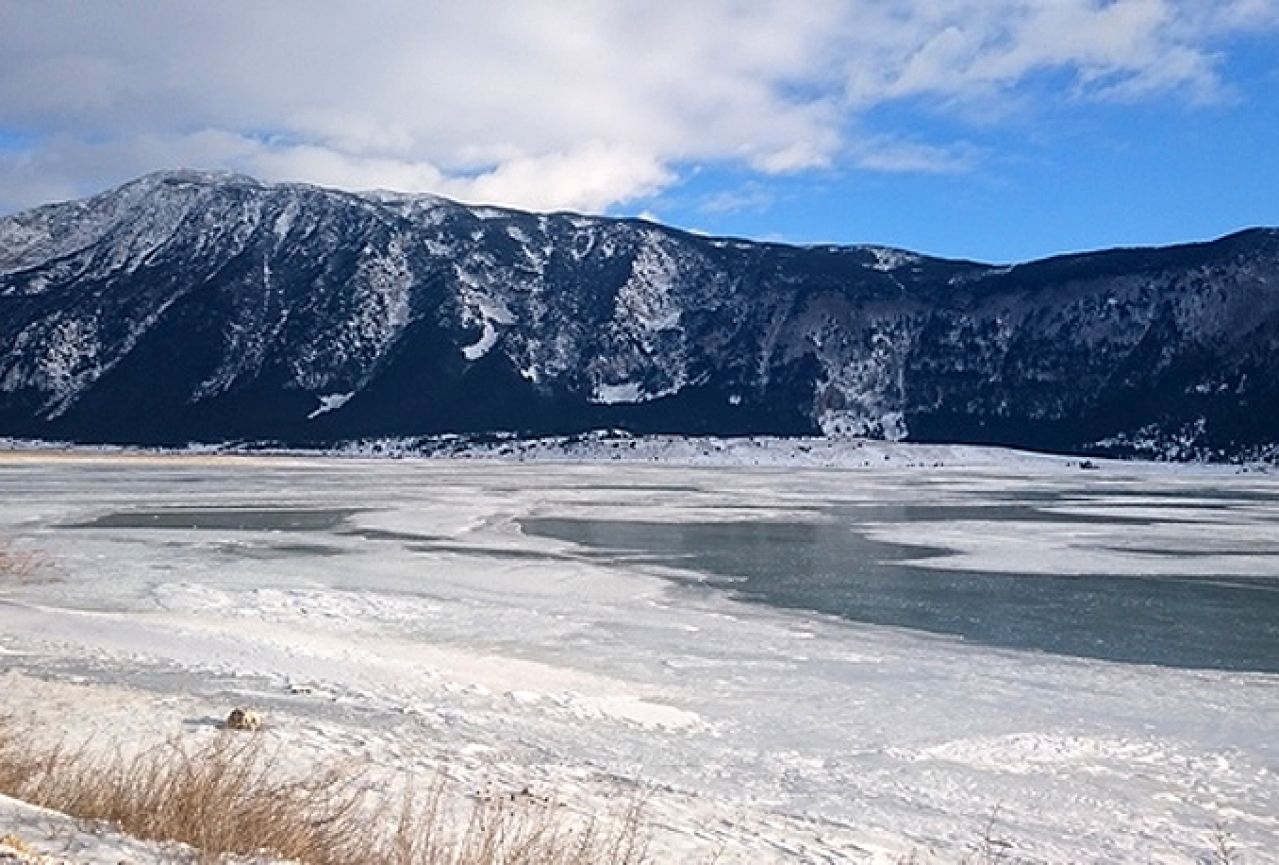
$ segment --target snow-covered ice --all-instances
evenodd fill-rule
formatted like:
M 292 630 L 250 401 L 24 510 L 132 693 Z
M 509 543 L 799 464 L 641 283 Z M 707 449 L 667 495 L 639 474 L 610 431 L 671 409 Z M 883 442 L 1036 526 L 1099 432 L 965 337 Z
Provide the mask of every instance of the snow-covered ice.
M 720 521 L 812 521 L 839 507 L 981 505 L 1022 495 L 1037 517 L 929 524 L 930 567 L 1042 573 L 1136 573 L 1157 548 L 1185 549 L 1192 572 L 1264 581 L 1278 577 L 1275 477 L 1107 465 L 1091 473 L 1066 460 L 996 459 L 948 449 L 946 467 L 904 467 L 900 458 L 866 469 L 277 457 L 0 454 L 0 538 L 45 562 L 36 572 L 0 582 L 0 692 L 5 712 L 37 720 L 50 736 L 109 736 L 127 716 L 140 737 L 207 736 L 232 705 L 258 706 L 279 746 L 310 758 L 352 757 L 389 778 L 442 771 L 463 790 L 534 788 L 583 813 L 602 813 L 644 784 L 658 860 L 739 862 L 893 862 L 915 850 L 923 861 L 953 862 L 972 852 L 989 823 L 1012 857 L 1050 863 L 1190 863 L 1205 861 L 1222 826 L 1246 863 L 1279 862 L 1279 675 L 1118 663 L 1018 650 L 741 601 L 710 580 L 638 551 L 610 553 L 524 532 L 519 521 L 542 517 L 686 524 Z M 919 543 L 908 521 L 881 518 L 859 530 L 886 544 Z M 1088 532 L 1053 536 L 1053 510 L 1089 515 Z M 18 806 L 0 801 L 0 830 L 17 819 Z

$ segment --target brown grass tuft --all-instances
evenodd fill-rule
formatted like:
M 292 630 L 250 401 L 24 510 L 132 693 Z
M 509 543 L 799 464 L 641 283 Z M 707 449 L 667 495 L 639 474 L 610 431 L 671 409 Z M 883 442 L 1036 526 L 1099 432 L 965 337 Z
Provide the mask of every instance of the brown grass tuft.
M 12 581 L 23 582 L 36 577 L 45 565 L 45 559 L 39 553 L 16 551 L 0 539 L 0 577 Z
M 639 802 L 610 823 L 577 818 L 551 801 L 518 794 L 453 804 L 442 781 L 420 794 L 409 784 L 395 802 L 370 787 L 359 772 L 343 765 L 317 769 L 301 777 L 287 773 L 260 738 L 225 733 L 194 749 L 174 740 L 131 756 L 84 747 L 36 747 L 16 732 L 13 723 L 0 719 L 0 793 L 80 818 L 108 823 L 138 838 L 186 843 L 198 851 L 201 860 L 211 862 L 226 854 L 271 855 L 311 865 L 565 865 L 638 865 L 649 861 Z

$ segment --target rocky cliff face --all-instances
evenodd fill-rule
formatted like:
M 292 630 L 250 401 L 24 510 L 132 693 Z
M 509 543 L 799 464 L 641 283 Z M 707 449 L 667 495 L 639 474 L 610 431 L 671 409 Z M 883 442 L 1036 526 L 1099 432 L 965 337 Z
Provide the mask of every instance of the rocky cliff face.
M 1208 244 L 1063 257 L 1009 268 L 942 260 L 876 247 L 800 247 L 699 237 L 639 221 L 468 207 L 430 196 L 345 193 L 299 185 L 265 185 L 244 177 L 181 172 L 152 175 L 86 201 L 52 205 L 0 220 L 0 435 L 143 443 L 263 439 L 310 445 L 354 437 L 504 430 L 547 434 L 616 426 L 637 432 L 826 434 L 1007 444 L 1048 450 L 1155 453 L 1174 457 L 1254 455 L 1279 442 L 1279 231 L 1255 229 Z

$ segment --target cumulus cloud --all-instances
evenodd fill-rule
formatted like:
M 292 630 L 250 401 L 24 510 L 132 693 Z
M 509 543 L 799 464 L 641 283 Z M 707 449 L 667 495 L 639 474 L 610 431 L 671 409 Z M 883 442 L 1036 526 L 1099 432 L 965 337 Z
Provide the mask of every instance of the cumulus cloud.
M 1070 91 L 1038 98 L 1135 100 L 1167 95 L 1190 102 L 1212 101 L 1225 93 L 1220 45 L 1234 35 L 1279 26 L 1279 0 L 955 0 L 943 4 L 927 0 L 716 0 L 455 0 L 317 4 L 309 0 L 232 0 L 194 4 L 143 0 L 127 5 L 57 0 L 0 0 L 0 208 L 7 209 L 107 185 L 147 170 L 178 165 L 229 168 L 272 179 L 296 179 L 345 187 L 417 190 L 538 209 L 601 210 L 644 199 L 678 182 L 693 165 L 721 164 L 767 176 L 844 166 L 897 171 L 963 170 L 975 153 L 956 141 L 903 141 L 898 130 L 863 131 L 866 112 L 889 103 L 909 103 L 919 111 L 941 111 L 1020 94 L 1041 71 L 1064 73 Z

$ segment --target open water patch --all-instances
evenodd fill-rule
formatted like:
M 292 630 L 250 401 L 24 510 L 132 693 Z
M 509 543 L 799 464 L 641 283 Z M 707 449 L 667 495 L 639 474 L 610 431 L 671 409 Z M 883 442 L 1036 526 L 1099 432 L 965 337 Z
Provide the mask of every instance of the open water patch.
M 334 530 L 365 509 L 351 508 L 335 509 L 217 507 L 213 508 L 171 508 L 121 511 L 105 514 L 90 520 L 69 524 L 68 528 L 90 529 L 99 528 L 282 532 L 321 532 Z
M 527 518 L 520 523 L 527 534 L 570 542 L 631 567 L 640 559 L 658 565 L 668 577 L 702 580 L 746 601 L 825 614 L 856 622 L 904 628 L 956 637 L 985 645 L 1113 661 L 1198 669 L 1279 672 L 1279 578 L 1239 580 L 1208 576 L 1142 577 L 1107 575 L 1051 576 L 934 569 L 908 563 L 944 552 L 927 547 L 930 520 L 920 518 L 918 547 L 871 540 L 860 529 L 900 511 L 891 507 L 839 511 L 824 521 L 655 522 L 556 518 Z M 954 520 L 990 515 L 987 508 L 944 508 Z M 1062 517 L 1064 531 L 1077 521 Z

